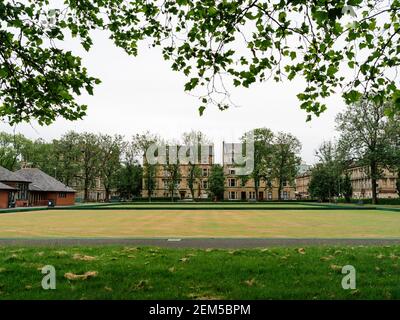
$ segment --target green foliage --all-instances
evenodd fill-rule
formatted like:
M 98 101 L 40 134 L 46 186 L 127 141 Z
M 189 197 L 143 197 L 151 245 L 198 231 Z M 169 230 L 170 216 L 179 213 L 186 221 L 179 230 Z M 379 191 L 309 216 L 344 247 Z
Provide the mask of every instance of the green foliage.
M 279 132 L 274 138 L 271 161 L 271 178 L 276 180 L 278 184 L 278 198 L 280 201 L 282 196 L 281 192 L 285 182 L 292 185 L 298 172 L 298 168 L 301 163 L 301 159 L 299 156 L 301 149 L 301 144 L 299 140 L 294 136 L 290 134 Z
M 212 197 L 217 200 L 223 199 L 224 192 L 225 186 L 225 180 L 223 168 L 221 165 L 216 164 L 212 166 L 212 167 L 209 178 L 209 191 Z
M 202 115 L 208 104 L 215 104 L 221 109 L 228 107 L 224 81 L 231 79 L 235 86 L 249 87 L 253 83 L 271 78 L 277 81 L 302 77 L 308 84 L 298 96 L 300 107 L 309 113 L 318 116 L 326 109 L 325 99 L 339 90 L 343 90 L 343 97 L 347 104 L 352 104 L 367 93 L 368 99 L 392 97 L 399 110 L 397 76 L 394 71 L 399 65 L 400 4 L 398 0 L 376 7 L 376 0 L 351 1 L 343 0 L 331 2 L 327 6 L 326 1 L 287 1 L 271 2 L 247 1 L 219 2 L 206 0 L 188 1 L 170 1 L 162 3 L 137 1 L 130 7 L 123 8 L 112 32 L 117 45 L 122 47 L 129 53 L 136 54 L 137 42 L 145 38 L 151 38 L 154 46 L 162 47 L 164 59 L 171 61 L 172 69 L 183 73 L 188 79 L 184 90 L 204 89 L 200 97 L 202 104 L 199 110 Z M 356 16 L 345 10 L 346 6 L 352 6 Z M 346 72 L 348 68 L 354 69 L 354 74 Z M 125 23 L 123 16 L 130 18 Z M 240 46 L 244 50 L 234 50 Z
M 349 163 L 347 155 L 344 153 L 340 144 L 335 144 L 331 142 L 323 142 L 316 152 L 319 162 L 311 171 L 311 179 L 309 187 L 309 192 L 312 198 L 315 198 L 324 201 L 328 200 L 331 201 L 333 197 L 344 196 L 347 202 L 349 202 L 352 195 L 352 189 L 350 177 L 346 171 L 348 168 Z
M 396 189 L 399 196 L 400 198 L 400 171 L 398 174 L 398 178 L 396 180 Z
M 79 156 L 80 170 L 78 176 L 82 182 L 84 193 L 84 200 L 87 201 L 89 200 L 89 189 L 95 186 L 96 182 L 96 178 L 100 177 L 101 167 L 103 164 L 100 160 L 101 153 L 100 142 L 99 136 L 92 133 L 85 132 L 78 135 L 78 147 L 81 153 L 80 158 Z
M 245 143 L 245 140 L 252 138 L 254 142 L 254 168 L 251 174 L 242 178 L 242 183 L 244 183 L 251 178 L 254 182 L 255 193 L 257 201 L 259 193 L 258 191 L 261 181 L 264 181 L 267 185 L 271 184 L 272 176 L 271 178 L 272 167 L 271 167 L 273 155 L 273 144 L 274 134 L 270 129 L 266 128 L 257 128 L 244 134 L 242 138 L 242 142 Z
M 179 163 L 173 163 L 167 156 L 167 163 L 163 167 L 165 175 L 165 180 L 163 180 L 167 182 L 167 189 L 170 195 L 171 199 L 172 203 L 173 202 L 175 197 L 175 193 L 181 181 L 182 174 L 181 171 L 181 167 Z M 168 152 L 169 147 L 167 145 L 167 155 L 169 155 L 169 150 Z
M 156 137 L 148 133 L 138 134 L 129 142 L 125 142 L 121 135 L 112 136 L 105 134 L 79 133 L 71 131 L 59 138 L 48 142 L 41 139 L 31 140 L 20 134 L 8 134 L 0 131 L 0 165 L 14 171 L 23 166 L 35 167 L 40 169 L 69 186 L 85 191 L 86 201 L 88 197 L 88 190 L 93 187 L 98 187 L 95 183 L 100 179 L 100 188 L 104 188 L 106 192 L 106 197 L 108 201 L 111 190 L 119 190 L 123 197 L 131 198 L 140 195 L 142 185 L 143 169 L 138 162 L 138 157 L 142 155 L 142 148 L 147 146 Z
M 192 199 L 195 199 L 195 185 L 197 184 L 199 187 L 200 189 L 200 179 L 202 175 L 202 172 L 199 166 L 194 164 L 189 164 L 189 167 L 187 181 L 189 189 L 191 193 Z
M 309 192 L 311 197 L 318 199 L 324 202 L 331 199 L 335 196 L 339 196 L 338 185 L 338 181 L 339 177 L 332 175 L 328 167 L 321 164 L 317 164 L 312 171 L 311 180 L 309 184 Z
M 55 45 L 66 38 L 64 29 L 68 28 L 73 33 L 77 27 L 82 41 L 82 45 L 88 49 L 90 45 L 88 30 L 92 23 L 88 20 L 82 25 L 72 17 L 72 12 L 64 16 L 50 10 L 49 1 L 43 0 L 13 3 L 9 1 L 0 3 L 0 19 L 2 23 L 0 27 L 0 117 L 7 120 L 12 124 L 37 118 L 40 124 L 50 124 L 59 116 L 72 120 L 80 119 L 85 114 L 86 106 L 78 103 L 75 98 L 84 91 L 93 95 L 93 86 L 100 83 L 98 79 L 88 76 L 86 68 L 82 66 L 80 57 L 74 56 L 71 51 L 59 48 Z
M 134 197 L 140 197 L 142 189 L 143 171 L 143 167 L 136 163 L 133 164 L 129 163 L 124 163 L 120 168 L 117 173 L 116 186 L 119 194 L 121 198 L 130 200 Z
M 346 201 L 346 202 L 350 203 L 353 191 L 353 190 L 350 177 L 349 174 L 346 174 L 343 179 L 341 187 L 341 191 Z
M 22 149 L 26 149 L 25 148 L 27 144 L 32 143 L 29 139 L 26 139 L 23 135 L 19 134 L 9 134 L 4 132 L 0 132 L 0 166 L 7 168 L 9 170 L 13 171 L 19 168 Z
M 345 153 L 356 163 L 367 168 L 366 172 L 372 183 L 372 193 L 373 203 L 377 203 L 377 180 L 382 177 L 383 169 L 393 164 L 393 158 L 396 158 L 396 152 L 398 155 L 398 144 L 393 143 L 393 140 L 397 141 L 400 134 L 397 117 L 392 118 L 387 116 L 385 111 L 392 106 L 384 100 L 378 99 L 372 102 L 366 99 L 348 107 L 348 108 L 337 116 L 337 129 L 341 132 L 340 144 Z
M 161 140 L 159 136 L 152 134 L 148 131 L 141 134 L 136 134 L 132 139 L 129 145 L 125 154 L 126 159 L 127 163 L 133 164 L 136 156 L 141 157 L 141 160 L 143 160 L 143 187 L 147 192 L 149 201 L 151 201 L 151 197 L 153 192 L 156 187 L 156 179 L 155 181 L 156 173 L 156 165 L 148 163 L 145 158 L 146 152 L 151 145 L 156 144 L 160 144 Z
M 202 146 L 210 146 L 211 144 L 210 140 L 200 131 L 191 130 L 193 131 L 187 132 L 182 134 L 182 146 L 191 150 L 191 154 L 187 153 L 186 155 L 190 157 L 190 160 L 187 179 L 188 186 L 191 193 L 192 199 L 195 199 L 195 187 L 197 184 L 198 190 L 198 196 L 200 196 L 202 185 L 202 170 L 200 166 L 201 160 Z
M 201 105 L 199 109 L 201 115 L 210 103 L 223 110 L 231 105 L 224 81 L 231 80 L 234 86 L 248 87 L 257 82 L 271 78 L 276 81 L 300 77 L 306 81 L 306 87 L 297 95 L 300 107 L 311 115 L 320 115 L 326 108 L 325 99 L 341 90 L 346 104 L 353 104 L 363 97 L 371 101 L 391 98 L 394 106 L 386 112 L 391 115 L 398 114 L 400 107 L 397 68 L 400 63 L 400 1 L 396 0 L 377 6 L 375 0 L 339 0 L 334 2 L 297 0 L 293 1 L 224 1 L 206 0 L 176 1 L 168 0 L 163 2 L 138 0 L 123 3 L 119 0 L 93 1 L 66 0 L 59 11 L 51 12 L 49 0 L 30 0 L 23 3 L 0 2 L 0 19 L 4 22 L 0 27 L 0 89 L 1 99 L 0 116 L 14 123 L 36 119 L 43 124 L 50 124 L 58 115 L 71 120 L 81 118 L 85 113 L 87 107 L 76 102 L 76 96 L 85 91 L 90 94 L 99 80 L 89 76 L 79 57 L 57 46 L 70 35 L 78 39 L 85 50 L 89 50 L 92 45 L 90 31 L 94 29 L 106 30 L 117 47 L 123 48 L 129 55 L 138 55 L 138 42 L 146 40 L 153 46 L 161 48 L 164 59 L 170 61 L 172 70 L 182 72 L 188 79 L 184 90 L 200 90 Z M 346 6 L 352 6 L 357 16 L 352 16 L 345 10 Z M 354 69 L 350 74 L 347 68 Z
M 150 202 L 151 200 L 152 194 L 156 187 L 156 165 L 153 165 L 148 163 L 144 163 L 143 166 L 143 185 L 148 194 L 148 198 Z
M 57 163 L 56 165 L 57 169 L 57 178 L 65 184 L 70 186 L 78 184 L 76 182 L 81 172 L 81 150 L 79 146 L 79 134 L 75 132 L 71 131 L 62 136 L 59 140 L 53 140 L 54 150 L 55 156 Z
M 125 144 L 121 135 L 115 135 L 114 137 L 106 134 L 100 134 L 99 137 L 99 144 L 100 150 L 99 159 L 101 164 L 100 166 L 99 175 L 102 179 L 106 192 L 105 200 L 109 202 L 110 196 L 110 190 L 117 187 L 119 177 L 120 161 L 121 155 L 124 150 Z

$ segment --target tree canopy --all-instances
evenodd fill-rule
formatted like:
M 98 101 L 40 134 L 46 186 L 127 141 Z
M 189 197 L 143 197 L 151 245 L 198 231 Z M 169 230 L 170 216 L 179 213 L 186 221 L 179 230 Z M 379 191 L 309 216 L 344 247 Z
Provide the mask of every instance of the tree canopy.
M 319 116 L 327 107 L 324 99 L 336 93 L 341 93 L 346 103 L 351 105 L 362 97 L 377 101 L 393 100 L 393 108 L 386 110 L 389 115 L 400 111 L 400 94 L 397 69 L 400 62 L 400 1 L 358 0 L 293 0 L 267 1 L 246 0 L 232 1 L 198 0 L 158 1 L 130 0 L 64 0 L 64 5 L 54 8 L 49 0 L 27 0 L 23 2 L 5 1 L 0 3 L 0 116 L 14 123 L 36 119 L 41 123 L 49 124 L 58 116 L 72 120 L 80 118 L 85 114 L 86 106 L 78 103 L 76 97 L 85 91 L 92 95 L 94 86 L 101 81 L 88 75 L 80 57 L 75 56 L 61 45 L 68 35 L 78 37 L 84 49 L 89 50 L 92 44 L 91 29 L 107 30 L 116 46 L 123 48 L 130 55 L 138 54 L 138 42 L 145 40 L 162 49 L 163 58 L 170 61 L 172 69 L 183 73 L 187 78 L 184 90 L 199 90 L 201 115 L 209 104 L 224 110 L 232 104 L 229 93 L 229 85 L 248 87 L 256 82 L 271 79 L 277 81 L 292 80 L 298 77 L 305 80 L 305 88 L 297 95 L 300 107 L 308 113 L 308 120 L 313 115 Z

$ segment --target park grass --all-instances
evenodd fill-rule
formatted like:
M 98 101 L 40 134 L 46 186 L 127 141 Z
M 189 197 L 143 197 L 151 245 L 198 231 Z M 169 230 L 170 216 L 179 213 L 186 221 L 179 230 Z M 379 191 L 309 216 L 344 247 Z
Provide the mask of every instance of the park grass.
M 49 237 L 66 238 L 74 237 L 93 238 L 97 237 L 124 238 L 168 238 L 172 237 L 193 238 L 304 238 L 400 238 L 400 213 L 396 212 L 376 210 L 295 210 L 269 210 L 265 209 L 257 210 L 156 210 L 49 210 L 0 214 L 0 238 L 45 238 Z
M 325 206 L 328 204 L 313 202 L 306 202 L 284 201 L 280 202 L 276 201 L 251 202 L 235 201 L 213 202 L 205 202 L 147 202 L 109 203 L 105 206 L 109 208 L 128 207 L 137 208 L 150 207 L 154 208 L 163 207 L 170 207 L 177 208 L 188 207 L 192 208 L 205 207 L 211 207 L 215 208 L 224 207 L 255 207 L 259 208 L 290 207 L 297 208 L 302 207 Z
M 93 247 L 0 247 L 0 299 L 400 299 L 400 246 L 372 247 L 317 247 L 232 250 L 198 249 L 165 249 L 149 247 L 97 246 Z M 43 290 L 41 286 L 42 276 L 41 269 L 45 264 L 56 267 L 56 290 Z M 356 270 L 356 290 L 344 290 L 341 285 L 343 275 L 341 271 L 343 265 L 353 265 Z M 90 271 L 93 276 L 83 280 L 67 280 L 65 273 L 80 275 Z

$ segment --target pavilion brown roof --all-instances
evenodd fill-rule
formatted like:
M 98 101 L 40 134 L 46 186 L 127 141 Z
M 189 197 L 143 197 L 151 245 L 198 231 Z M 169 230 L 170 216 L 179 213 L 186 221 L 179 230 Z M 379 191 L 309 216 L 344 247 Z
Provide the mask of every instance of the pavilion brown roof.
M 61 182 L 47 174 L 37 168 L 24 168 L 17 171 L 18 174 L 31 181 L 29 188 L 30 191 L 57 192 L 75 192 L 75 190 L 65 185 Z

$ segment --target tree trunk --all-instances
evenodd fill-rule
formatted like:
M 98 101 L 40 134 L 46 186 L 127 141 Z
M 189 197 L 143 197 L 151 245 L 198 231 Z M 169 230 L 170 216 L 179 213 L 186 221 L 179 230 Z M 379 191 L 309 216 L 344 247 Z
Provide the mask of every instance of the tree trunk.
M 377 196 L 377 166 L 375 162 L 371 162 L 371 168 L 370 166 L 371 172 L 371 178 L 372 196 L 372 204 L 377 204 L 378 201 Z
M 200 179 L 198 182 L 198 194 L 197 198 L 200 199 L 201 195 L 202 182 Z
M 89 197 L 88 194 L 88 188 L 85 184 L 84 191 L 84 201 L 87 202 Z
M 259 191 L 258 181 L 255 181 L 254 190 L 255 188 L 255 198 L 258 203 L 258 189 Z
M 281 201 L 282 199 L 281 192 L 282 194 L 282 184 L 281 179 L 279 179 L 278 190 L 278 201 Z
M 151 192 L 150 188 L 147 188 L 148 196 L 148 201 L 151 202 Z
M 110 199 L 110 189 L 109 187 L 105 187 L 105 200 L 107 203 Z
M 400 170 L 398 170 L 396 182 L 396 187 L 399 198 L 400 196 Z
M 194 195 L 194 187 L 193 184 L 190 188 L 191 196 L 192 196 L 192 200 L 194 200 L 195 196 Z

